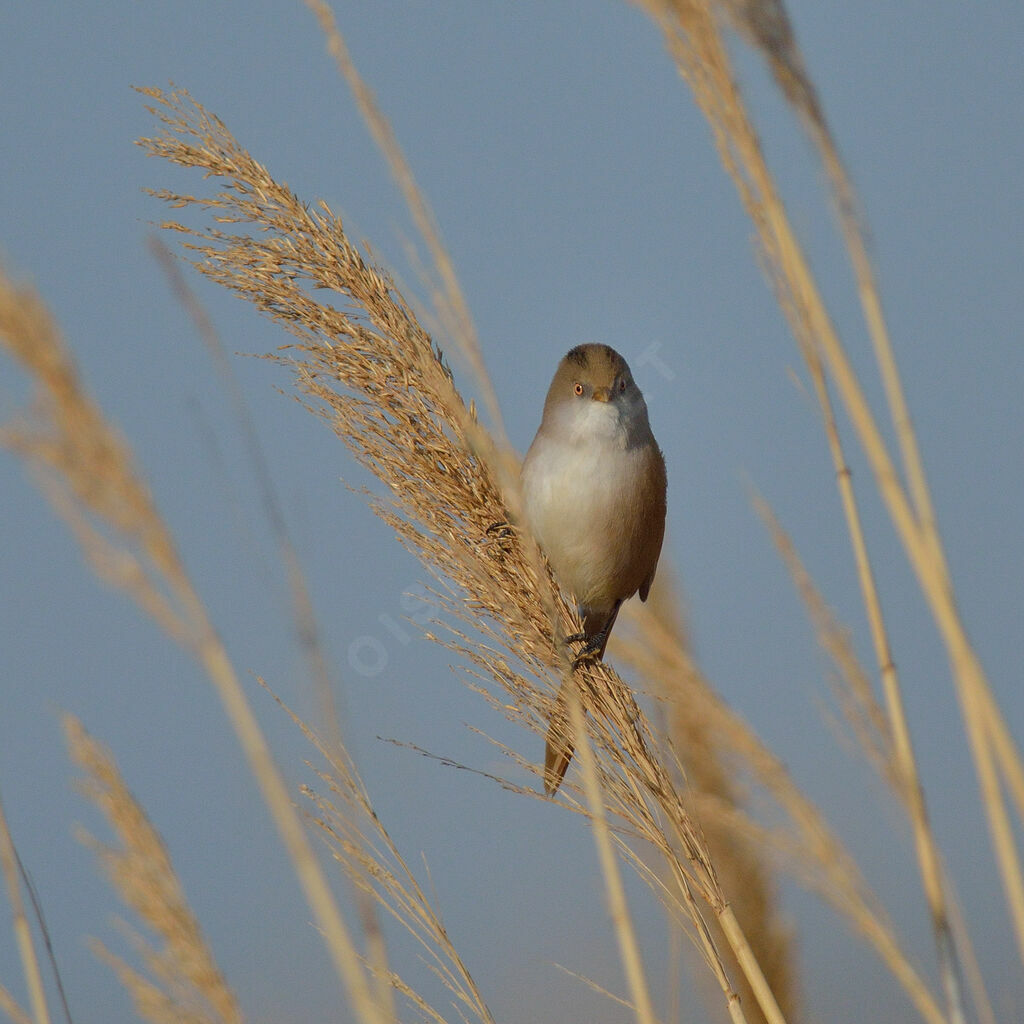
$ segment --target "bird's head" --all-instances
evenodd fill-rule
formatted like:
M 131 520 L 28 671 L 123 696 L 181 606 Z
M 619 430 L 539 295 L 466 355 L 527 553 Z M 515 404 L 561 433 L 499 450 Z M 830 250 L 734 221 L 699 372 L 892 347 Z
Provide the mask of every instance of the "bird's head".
M 615 441 L 627 446 L 647 436 L 649 428 L 646 404 L 625 359 L 611 347 L 601 344 L 585 344 L 572 349 L 561 361 L 550 386 L 545 404 L 542 428 L 575 443 L 589 443 L 600 440 Z

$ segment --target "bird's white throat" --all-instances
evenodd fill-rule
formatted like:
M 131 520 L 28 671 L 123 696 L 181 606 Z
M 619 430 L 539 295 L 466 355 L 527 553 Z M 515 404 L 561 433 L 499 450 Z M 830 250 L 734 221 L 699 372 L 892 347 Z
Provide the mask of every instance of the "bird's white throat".
M 565 402 L 557 413 L 557 421 L 544 432 L 556 435 L 566 443 L 576 446 L 600 445 L 607 448 L 627 448 L 647 439 L 649 430 L 646 406 L 641 395 L 627 395 L 605 402 L 590 400 Z

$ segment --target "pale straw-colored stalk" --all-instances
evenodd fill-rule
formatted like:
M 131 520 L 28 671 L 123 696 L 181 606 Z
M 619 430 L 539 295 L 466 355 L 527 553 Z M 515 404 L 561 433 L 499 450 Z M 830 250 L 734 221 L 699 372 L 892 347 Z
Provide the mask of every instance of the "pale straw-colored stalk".
M 630 991 L 637 1024 L 657 1024 L 635 931 L 629 911 L 624 888 L 608 825 L 604 798 L 594 761 L 594 753 L 587 731 L 585 717 L 579 693 L 574 684 L 567 688 L 567 703 L 573 734 L 577 739 L 577 748 L 584 789 L 590 813 L 590 819 L 607 898 L 609 915 L 618 941 L 620 956 Z M 730 1011 L 739 1001 L 729 1000 Z M 743 1018 L 734 1014 L 732 1019 L 737 1022 Z
M 837 483 L 853 551 L 863 603 L 866 611 L 888 713 L 888 734 L 891 744 L 891 770 L 885 774 L 893 783 L 895 791 L 911 822 L 919 873 L 929 910 L 936 946 L 937 958 L 951 1024 L 964 1024 L 965 1015 L 957 951 L 950 925 L 939 850 L 930 824 L 923 788 L 919 775 L 896 665 L 893 659 L 853 487 L 852 476 L 844 455 L 825 380 L 813 351 L 806 351 L 805 356 L 811 369 L 836 474 Z
M 1024 879 L 1012 827 L 1000 787 L 995 753 L 1020 808 L 1024 780 L 1019 753 L 1011 740 L 958 611 L 912 431 L 890 349 L 879 330 L 881 304 L 867 297 L 866 312 L 876 345 L 911 482 L 913 501 L 904 489 L 858 379 L 828 315 L 801 248 L 790 225 L 734 79 L 729 58 L 721 36 L 716 4 L 708 0 L 651 0 L 644 5 L 664 30 L 669 48 L 711 126 L 723 162 L 757 228 L 773 279 L 807 326 L 808 335 L 826 363 L 872 469 L 879 490 L 943 638 L 950 661 L 1020 957 L 1024 963 Z M 734 6 L 722 14 L 734 17 Z
M 697 946 L 720 988 L 730 1015 L 735 1020 L 746 1019 L 739 997 L 730 980 L 695 894 L 699 895 L 714 916 L 747 981 L 765 1020 L 771 1024 L 784 1024 L 785 1018 L 722 889 L 701 830 L 684 808 L 679 792 L 668 779 L 663 762 L 652 756 L 650 741 L 640 738 L 638 745 L 628 741 L 631 732 L 639 730 L 640 710 L 628 697 L 626 703 L 602 699 L 604 694 L 624 694 L 622 681 L 602 662 L 592 669 L 602 680 L 585 679 L 582 689 L 593 712 L 590 739 L 597 738 L 605 760 L 610 752 L 614 755 L 612 762 L 598 763 L 600 782 L 596 789 L 583 778 L 589 816 L 593 816 L 594 796 L 603 798 L 602 816 L 614 813 L 633 833 L 654 844 L 663 855 L 670 884 L 656 882 L 649 867 L 626 841 L 619 836 L 620 849 L 631 859 L 640 874 L 690 921 Z M 610 744 L 609 725 L 617 731 L 617 740 Z M 571 699 L 576 687 L 568 687 L 567 697 Z M 580 738 L 577 722 L 574 735 Z M 613 907 L 618 904 L 609 892 Z
M 499 402 L 485 365 L 476 329 L 451 259 L 430 206 L 416 182 L 410 166 L 387 120 L 380 110 L 371 90 L 356 68 L 330 7 L 324 0 L 306 0 L 307 5 L 317 18 L 326 39 L 328 50 L 349 86 L 365 121 L 378 147 L 385 158 L 428 251 L 439 280 L 432 288 L 432 296 L 440 321 L 468 364 L 483 395 L 484 404 L 492 423 L 492 429 L 500 446 L 504 446 L 506 438 Z
M 19 1006 L 17 1002 L 8 990 L 0 984 L 0 1011 L 14 1024 L 35 1024 L 32 1017 Z
M 640 614 L 627 606 L 623 619 L 627 627 L 617 638 L 616 653 L 653 684 L 654 692 L 669 716 L 680 715 L 688 718 L 688 730 L 701 730 L 724 763 L 730 766 L 734 784 L 754 787 L 785 815 L 782 823 L 773 828 L 761 824 L 729 798 L 698 788 L 696 775 L 687 796 L 699 821 L 706 826 L 715 824 L 736 834 L 829 903 L 872 948 L 901 985 L 925 1022 L 941 1024 L 947 1019 L 903 950 L 882 905 L 861 875 L 852 858 L 819 811 L 795 784 L 781 760 L 765 747 L 750 727 L 713 690 L 669 624 L 654 615 Z
M 50 1017 L 38 959 L 21 893 L 21 882 L 17 854 L 3 807 L 0 800 L 0 866 L 3 872 L 11 909 L 12 923 L 35 1024 L 49 1024 Z M 16 1018 L 21 1009 L 11 1000 L 7 1008 L 8 1015 Z
M 876 702 L 874 694 L 850 644 L 849 632 L 840 626 L 811 579 L 792 543 L 766 504 L 755 495 L 755 506 L 770 529 L 773 540 L 794 580 L 818 634 L 821 645 L 836 666 L 841 684 L 835 687 L 863 751 L 913 820 L 913 812 L 900 759 L 903 755 L 895 740 L 890 722 Z M 938 946 L 940 974 L 951 1020 L 963 1020 L 965 1016 L 959 967 L 962 961 L 979 1017 L 991 1023 L 992 1015 L 989 998 L 975 957 L 971 938 L 961 917 L 957 914 L 955 888 L 945 871 L 929 828 L 927 839 L 933 843 L 936 875 L 933 883 L 939 887 L 944 918 L 940 921 L 931 919 Z
M 886 322 L 878 286 L 859 217 L 857 197 L 809 76 L 782 0 L 725 0 L 723 5 L 733 23 L 764 56 L 783 92 L 799 115 L 817 149 L 829 179 L 843 236 L 854 270 L 860 302 L 877 361 L 917 517 L 934 559 L 940 563 L 950 589 L 949 573 L 938 532 L 936 516 Z M 813 379 L 834 464 L 883 687 L 905 791 L 904 799 L 913 827 L 920 872 L 932 920 L 952 1022 L 964 1020 L 956 958 L 940 876 L 938 853 L 930 825 L 912 746 L 900 685 L 891 653 L 848 468 L 842 448 L 826 384 L 813 339 L 801 338 L 802 326 L 794 316 L 790 317 Z M 1024 817 L 1024 777 L 1019 752 L 1010 739 L 986 684 L 982 700 L 1004 770 L 1018 798 L 1018 814 Z
M 759 843 L 751 843 L 735 829 L 723 827 L 714 819 L 704 820 L 697 814 L 701 829 L 732 910 L 743 927 L 774 997 L 788 1018 L 799 1017 L 800 1002 L 794 939 L 775 892 L 773 866 Z M 682 767 L 679 784 L 688 803 L 692 794 L 712 795 L 726 806 L 746 807 L 746 780 L 737 773 L 732 752 L 708 726 L 707 718 L 678 687 L 677 675 L 666 666 L 645 660 L 638 685 L 659 696 L 654 718 L 671 751 L 668 756 L 678 758 Z M 636 604 L 626 606 L 624 625 L 654 619 L 664 631 L 662 641 L 671 635 L 674 646 L 685 653 L 690 647 L 680 608 L 681 600 L 676 577 L 663 557 L 656 580 L 642 613 L 638 613 Z M 623 627 L 611 637 L 610 653 L 616 662 L 621 658 L 639 668 L 631 655 L 635 647 L 644 644 L 642 634 Z M 749 1019 L 760 1020 L 755 994 L 738 962 L 730 967 Z M 728 955 L 731 946 L 723 934 L 718 936 L 717 946 Z
M 3 429 L 0 441 L 23 457 L 42 476 L 45 491 L 76 532 L 86 554 L 103 578 L 125 590 L 200 662 L 222 702 L 283 842 L 302 888 L 359 1021 L 375 1024 L 382 1020 L 372 996 L 352 938 L 242 688 L 232 664 L 180 560 L 172 538 L 135 467 L 128 448 L 84 391 L 70 356 L 40 300 L 30 289 L 18 288 L 4 275 L 0 275 L 0 341 L 35 381 L 38 398 L 35 421 Z

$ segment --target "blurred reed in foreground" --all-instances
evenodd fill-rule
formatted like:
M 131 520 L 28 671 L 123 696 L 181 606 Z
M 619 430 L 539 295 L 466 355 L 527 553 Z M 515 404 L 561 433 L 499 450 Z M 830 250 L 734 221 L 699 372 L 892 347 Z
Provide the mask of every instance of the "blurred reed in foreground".
M 46 309 L 32 289 L 18 286 L 0 271 L 0 344 L 31 378 L 37 396 L 29 415 L 0 431 L 0 444 L 18 453 L 36 474 L 42 489 L 71 526 L 99 577 L 122 589 L 172 637 L 195 656 L 220 697 L 290 857 L 298 879 L 359 1020 L 372 1024 L 382 1020 L 349 932 L 225 650 L 177 554 L 174 542 L 134 464 L 130 450 L 85 391 L 72 359 Z
M 139 972 L 96 940 L 92 944 L 95 953 L 114 970 L 121 983 L 132 996 L 140 1016 L 154 1024 L 185 1022 L 192 1024 L 241 1024 L 243 1018 L 233 992 L 227 985 L 185 897 L 163 841 L 124 782 L 110 752 L 88 734 L 77 719 L 66 714 L 64 728 L 71 756 L 85 774 L 79 788 L 103 813 L 118 839 L 117 845 L 102 844 L 83 831 L 79 838 L 94 850 L 113 887 L 151 933 L 161 941 L 158 949 L 144 936 L 125 927 L 132 944 L 153 980 Z

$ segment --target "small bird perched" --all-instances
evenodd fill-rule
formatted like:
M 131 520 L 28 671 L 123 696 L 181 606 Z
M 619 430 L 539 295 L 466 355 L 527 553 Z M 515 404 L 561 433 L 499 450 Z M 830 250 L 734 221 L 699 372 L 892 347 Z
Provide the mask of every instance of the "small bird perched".
M 584 642 L 580 657 L 602 657 L 621 604 L 636 593 L 645 601 L 654 578 L 664 536 L 667 485 L 664 460 L 650 427 L 646 403 L 623 357 L 607 345 L 589 344 L 573 348 L 560 362 L 546 398 L 542 421 L 523 463 L 521 475 L 524 509 L 528 524 L 562 586 L 575 596 L 583 622 L 583 633 L 567 640 Z M 564 714 L 552 716 L 547 735 L 544 786 L 549 796 L 557 790 L 571 760 L 573 749 Z

